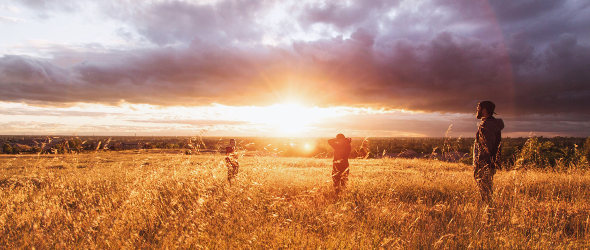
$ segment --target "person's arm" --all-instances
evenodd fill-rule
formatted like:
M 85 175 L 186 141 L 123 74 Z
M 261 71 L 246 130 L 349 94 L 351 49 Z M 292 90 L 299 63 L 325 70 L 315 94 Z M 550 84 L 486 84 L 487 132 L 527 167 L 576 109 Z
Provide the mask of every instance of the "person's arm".
M 346 152 L 346 158 L 349 158 L 350 156 L 350 154 L 352 149 L 351 142 L 351 138 L 347 138 L 345 139 L 344 148 Z
M 337 144 L 337 139 L 333 138 L 334 139 L 329 139 L 328 141 L 329 145 L 333 148 L 335 148 Z
M 500 169 L 501 168 L 502 160 L 502 155 L 501 150 L 502 152 L 501 132 L 499 131 L 497 134 L 497 144 L 498 142 L 495 158 L 495 163 L 494 165 L 496 169 Z

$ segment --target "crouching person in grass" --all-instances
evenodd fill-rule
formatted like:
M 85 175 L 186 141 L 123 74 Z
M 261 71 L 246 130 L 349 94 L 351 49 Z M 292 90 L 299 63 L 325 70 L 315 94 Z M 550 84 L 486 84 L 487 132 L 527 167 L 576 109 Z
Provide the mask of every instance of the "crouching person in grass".
M 235 139 L 230 139 L 229 146 L 226 147 L 226 152 L 225 161 L 228 172 L 227 179 L 231 186 L 232 179 L 234 179 L 238 173 L 239 167 L 238 159 L 238 155 L 236 151 L 236 144 Z
M 474 177 L 480 193 L 482 201 L 487 205 L 486 210 L 489 220 L 493 210 L 493 177 L 497 169 L 500 169 L 501 159 L 501 131 L 504 127 L 503 119 L 497 119 L 493 116 L 495 108 L 495 104 L 490 101 L 481 101 L 477 107 L 477 119 L 482 119 L 478 126 L 478 130 L 475 137 L 473 161 L 474 169 Z
M 343 188 L 345 188 L 348 180 L 349 170 L 349 164 L 348 159 L 350 155 L 351 149 L 351 138 L 346 138 L 343 134 L 339 134 L 334 138 L 327 141 L 334 150 L 333 166 L 332 177 L 336 194 L 339 194 Z

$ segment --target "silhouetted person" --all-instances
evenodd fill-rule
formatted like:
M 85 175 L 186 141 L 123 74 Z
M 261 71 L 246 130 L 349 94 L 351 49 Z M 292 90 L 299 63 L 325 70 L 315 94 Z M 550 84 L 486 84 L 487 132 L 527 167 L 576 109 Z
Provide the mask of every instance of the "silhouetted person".
M 236 143 L 234 139 L 230 139 L 229 146 L 226 147 L 226 156 L 225 158 L 226 166 L 228 169 L 228 173 L 227 178 L 230 184 L 232 180 L 238 173 L 239 168 L 238 157 L 236 150 Z
M 494 118 L 495 103 L 488 101 L 481 101 L 477 107 L 477 118 L 482 120 L 479 124 L 475 139 L 473 160 L 474 170 L 474 177 L 480 192 L 481 198 L 488 206 L 488 208 L 492 207 L 493 181 L 493 176 L 497 169 L 501 168 L 501 131 L 504 127 L 503 120 Z
M 358 149 L 356 151 L 356 158 L 360 158 L 365 159 L 369 158 L 370 155 L 369 142 L 367 138 L 365 138 L 362 142 Z
M 351 138 L 346 138 L 343 134 L 339 134 L 334 138 L 327 141 L 334 150 L 333 169 L 332 174 L 332 178 L 334 183 L 334 187 L 337 194 L 345 187 L 348 180 L 349 170 L 349 164 L 348 159 L 350 155 L 351 149 Z

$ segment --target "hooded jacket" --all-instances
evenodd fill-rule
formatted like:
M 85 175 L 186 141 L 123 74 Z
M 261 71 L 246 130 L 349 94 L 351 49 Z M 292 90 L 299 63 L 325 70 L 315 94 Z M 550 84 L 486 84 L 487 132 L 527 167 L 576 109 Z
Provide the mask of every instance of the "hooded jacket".
M 351 142 L 350 138 L 345 138 L 347 139 L 331 139 L 327 141 L 334 150 L 334 157 L 333 161 L 335 164 L 339 164 L 343 166 L 348 167 L 348 159 L 350 155 L 351 151 Z
M 504 123 L 502 119 L 497 119 L 492 116 L 483 118 L 478 127 L 475 139 L 474 152 L 474 165 L 479 166 L 489 164 L 495 168 L 499 166 L 501 151 L 501 131 L 504 127 Z

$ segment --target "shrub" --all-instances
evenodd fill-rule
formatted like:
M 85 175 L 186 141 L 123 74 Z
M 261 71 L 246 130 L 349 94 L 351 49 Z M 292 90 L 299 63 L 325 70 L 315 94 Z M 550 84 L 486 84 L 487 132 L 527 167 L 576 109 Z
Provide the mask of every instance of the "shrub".
M 526 168 L 532 166 L 539 167 L 545 165 L 541 156 L 541 144 L 537 137 L 531 137 L 526 141 L 521 150 L 517 159 L 516 164 L 516 168 Z
M 532 137 L 527 140 L 518 154 L 515 164 L 515 168 L 546 168 L 551 167 L 557 170 L 578 169 L 583 169 L 588 168 L 588 158 L 584 147 L 582 150 L 576 143 L 572 146 L 568 145 L 557 145 L 553 142 L 548 140 L 543 142 L 537 137 Z
M 581 153 L 586 156 L 587 159 L 590 159 L 590 137 L 587 137 L 584 143 L 584 145 L 582 149 Z
M 11 154 L 13 153 L 13 149 L 12 148 L 9 144 L 5 143 L 4 143 L 2 147 L 2 152 L 5 154 Z

